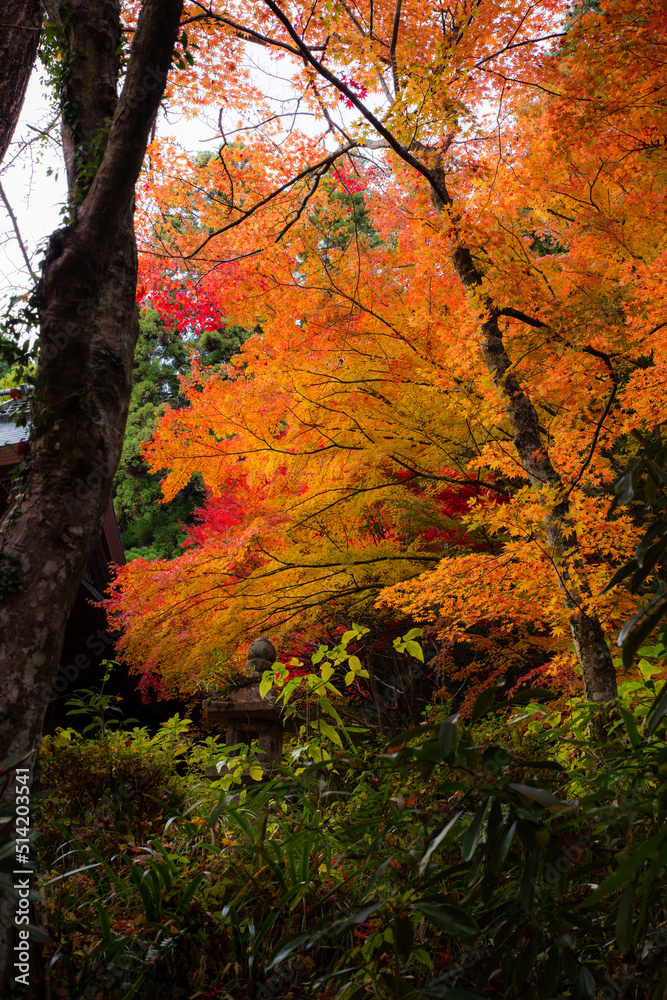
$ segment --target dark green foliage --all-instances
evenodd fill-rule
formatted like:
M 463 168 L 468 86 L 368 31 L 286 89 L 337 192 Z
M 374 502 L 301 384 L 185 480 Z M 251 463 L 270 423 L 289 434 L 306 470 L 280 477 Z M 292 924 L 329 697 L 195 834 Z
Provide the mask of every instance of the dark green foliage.
M 170 502 L 161 502 L 161 473 L 151 473 L 141 455 L 142 447 L 152 434 L 167 403 L 175 408 L 185 404 L 179 393 L 179 375 L 189 374 L 191 353 L 195 353 L 206 367 L 215 367 L 227 362 L 238 350 L 249 334 L 236 326 L 220 331 L 207 331 L 191 341 L 186 341 L 162 322 L 158 313 L 151 309 L 143 311 L 140 320 L 140 335 L 135 354 L 132 394 L 122 456 L 114 483 L 114 504 L 128 561 L 140 555 L 146 559 L 173 558 L 179 554 L 184 535 L 183 526 L 193 523 L 196 509 L 203 503 L 205 494 L 200 478 L 195 475 L 189 484 Z
M 643 593 L 649 598 L 640 610 L 628 621 L 619 634 L 618 643 L 623 649 L 623 662 L 626 667 L 630 665 L 639 648 L 658 626 L 662 626 L 662 643 L 667 646 L 667 592 L 663 571 L 667 553 L 667 444 L 662 437 L 660 428 L 656 428 L 650 440 L 643 440 L 640 452 L 629 461 L 623 473 L 615 485 L 615 497 L 610 509 L 610 515 L 617 506 L 629 504 L 634 500 L 642 498 L 651 515 L 643 537 L 637 547 L 634 559 L 619 568 L 605 588 L 609 589 L 627 579 L 632 594 Z
M 619 704 L 622 720 L 606 716 L 608 735 L 602 745 L 587 736 L 591 705 L 578 706 L 564 721 L 533 701 L 538 689 L 508 700 L 499 685 L 482 692 L 475 706 L 475 724 L 453 718 L 417 727 L 394 740 L 385 754 L 373 747 L 334 754 L 330 760 L 284 768 L 280 778 L 243 791 L 202 784 L 195 767 L 180 785 L 187 798 L 158 833 L 153 824 L 168 804 L 159 789 L 176 778 L 172 759 L 180 752 L 205 764 L 215 747 L 183 749 L 184 721 L 174 720 L 161 739 L 118 731 L 112 735 L 114 767 L 137 805 L 157 752 L 164 769 L 154 784 L 156 803 L 135 816 L 121 837 L 116 825 L 85 829 L 95 811 L 85 792 L 54 800 L 61 809 L 86 799 L 75 829 L 65 815 L 45 832 L 42 859 L 53 874 L 46 887 L 51 935 L 57 936 L 55 977 L 73 999 L 94 986 L 99 998 L 205 997 L 256 1000 L 263 997 L 374 1000 L 442 998 L 524 1000 L 623 996 L 627 1000 L 662 997 L 667 983 L 667 917 L 664 907 L 667 872 L 665 697 L 653 698 L 647 684 L 638 701 Z M 89 741 L 64 735 L 46 743 L 43 771 L 72 784 L 90 756 L 92 775 L 104 774 L 103 751 Z M 109 793 L 97 782 L 98 800 Z
M 323 254 L 327 264 L 335 265 L 337 258 L 335 251 L 344 252 L 356 240 L 363 240 L 369 247 L 378 247 L 380 238 L 371 221 L 366 202 L 368 195 L 362 188 L 353 172 L 347 178 L 340 176 L 336 184 L 327 179 L 321 185 L 327 195 L 330 207 L 318 207 L 308 215 L 309 221 L 318 235 L 318 250 Z

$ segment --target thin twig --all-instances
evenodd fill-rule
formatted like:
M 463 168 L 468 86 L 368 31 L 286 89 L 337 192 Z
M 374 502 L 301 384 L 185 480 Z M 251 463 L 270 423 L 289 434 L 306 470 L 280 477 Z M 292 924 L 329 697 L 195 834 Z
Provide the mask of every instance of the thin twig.
M 399 82 L 396 58 L 396 49 L 400 24 L 400 17 L 402 4 L 402 0 L 397 0 L 390 47 L 390 61 L 393 79 L 395 96 L 398 97 L 400 87 Z
M 2 184 L 0 182 L 0 197 L 4 204 L 8 214 L 11 220 L 15 235 L 20 248 L 28 270 L 32 279 L 36 282 L 39 280 L 38 275 L 33 271 L 30 260 L 19 229 L 18 222 L 4 191 Z
M 581 479 L 586 469 L 592 460 L 602 427 L 614 401 L 618 387 L 617 377 L 610 360 L 609 356 L 604 352 L 598 350 L 590 346 L 583 347 L 584 352 L 603 360 L 610 374 L 610 378 L 612 382 L 612 389 L 604 409 L 597 423 L 592 442 L 589 452 L 578 474 L 566 492 L 565 497 L 569 496 L 571 492 Z

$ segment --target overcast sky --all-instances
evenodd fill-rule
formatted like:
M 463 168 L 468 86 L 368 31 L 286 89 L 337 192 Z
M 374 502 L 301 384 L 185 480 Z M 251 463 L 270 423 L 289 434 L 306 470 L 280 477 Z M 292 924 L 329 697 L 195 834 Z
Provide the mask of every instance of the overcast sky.
M 50 138 L 40 138 L 40 133 L 52 125 L 55 115 L 45 88 L 40 81 L 44 71 L 38 66 L 30 83 L 22 116 L 11 147 L 0 171 L 0 181 L 17 220 L 23 241 L 34 271 L 39 273 L 40 249 L 44 248 L 49 235 L 61 224 L 61 211 L 67 194 L 57 124 Z M 0 305 L 7 295 L 27 290 L 31 284 L 30 276 L 15 235 L 12 223 L 4 204 L 0 203 Z M 204 110 L 199 117 L 188 121 L 172 114 L 159 116 L 159 133 L 164 136 L 171 136 L 187 150 L 216 149 L 215 143 L 219 138 L 217 123 L 217 109 Z M 293 93 L 287 81 L 290 69 L 288 58 L 276 63 L 261 47 L 247 46 L 246 59 L 251 65 L 256 84 L 272 97 L 282 109 L 288 110 Z M 301 122 L 299 126 L 308 130 L 308 122 Z M 236 116 L 230 129 L 236 126 Z

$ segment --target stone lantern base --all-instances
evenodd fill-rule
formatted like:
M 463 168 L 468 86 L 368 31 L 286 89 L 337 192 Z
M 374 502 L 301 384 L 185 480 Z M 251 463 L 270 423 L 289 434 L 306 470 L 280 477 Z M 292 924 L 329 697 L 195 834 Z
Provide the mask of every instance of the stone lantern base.
M 276 691 L 270 691 L 266 697 L 260 697 L 259 688 L 263 672 L 271 667 L 276 657 L 275 648 L 269 640 L 262 637 L 251 644 L 247 654 L 246 674 L 239 677 L 236 688 L 226 697 L 209 699 L 203 703 L 203 709 L 212 722 L 226 726 L 226 746 L 232 746 L 242 743 L 249 745 L 256 740 L 258 744 L 258 754 L 248 762 L 248 767 L 242 777 L 242 784 L 253 784 L 249 771 L 251 764 L 260 764 L 265 777 L 270 777 L 282 760 L 283 726 L 280 713 L 275 705 Z M 223 777 L 227 772 L 226 765 L 220 770 L 213 766 L 206 769 L 205 776 L 213 778 Z

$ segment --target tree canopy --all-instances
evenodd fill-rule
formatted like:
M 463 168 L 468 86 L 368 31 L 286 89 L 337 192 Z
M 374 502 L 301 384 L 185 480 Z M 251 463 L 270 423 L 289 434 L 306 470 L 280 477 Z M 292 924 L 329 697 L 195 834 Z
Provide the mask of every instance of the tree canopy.
M 189 157 L 166 144 L 154 149 L 141 198 L 143 295 L 165 314 L 197 329 L 219 326 L 220 316 L 256 332 L 221 372 L 194 371 L 181 385 L 188 407 L 167 410 L 145 452 L 154 469 L 168 469 L 163 492 L 171 500 L 197 472 L 209 496 L 178 560 L 134 563 L 121 574 L 110 607 L 124 622 L 123 654 L 140 669 L 159 672 L 173 691 L 200 680 L 213 653 L 221 663 L 259 629 L 284 640 L 296 631 L 317 638 L 345 619 L 427 623 L 445 645 L 476 632 L 491 670 L 500 668 L 510 644 L 529 663 L 537 648 L 544 654 L 539 669 L 564 690 L 576 690 L 578 669 L 591 698 L 605 700 L 616 685 L 607 644 L 635 605 L 628 593 L 599 594 L 616 566 L 631 556 L 642 532 L 636 509 L 607 514 L 615 481 L 627 458 L 663 419 L 663 227 L 663 69 L 656 40 L 661 30 L 657 13 L 620 2 L 569 9 L 557 4 L 459 5 L 437 15 L 421 5 L 280 9 L 268 2 L 252 14 L 208 11 L 188 31 L 195 64 L 183 70 L 183 99 L 213 100 L 209 58 L 215 44 L 236 67 L 235 80 L 223 87 L 226 119 L 238 112 L 241 137 L 223 141 L 218 157 Z M 300 132 L 263 105 L 240 61 L 241 47 L 254 41 L 292 55 L 294 101 L 320 124 Z M 240 126 L 251 106 L 266 119 L 260 127 Z

